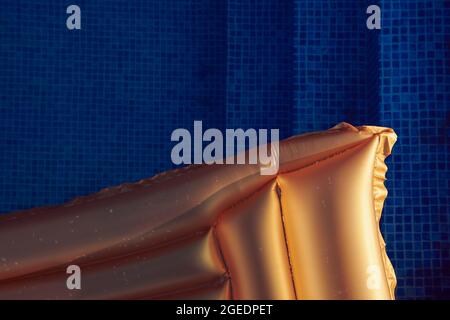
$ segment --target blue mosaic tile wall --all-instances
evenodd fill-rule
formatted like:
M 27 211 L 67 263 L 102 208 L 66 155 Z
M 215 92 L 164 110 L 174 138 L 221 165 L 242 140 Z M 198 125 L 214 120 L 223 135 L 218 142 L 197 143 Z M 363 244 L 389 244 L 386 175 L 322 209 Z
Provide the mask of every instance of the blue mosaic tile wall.
M 387 185 L 390 192 L 385 206 L 384 232 L 388 248 L 388 253 L 392 259 L 398 278 L 398 297 L 413 298 L 450 298 L 450 241 L 449 237 L 450 215 L 450 143 L 450 1 L 411 1 L 390 0 L 382 1 L 383 13 L 383 25 L 381 30 L 380 53 L 381 58 L 380 117 L 380 124 L 394 128 L 398 135 L 398 141 L 388 164 L 390 168 Z
M 227 115 L 226 122 L 228 128 L 280 128 L 280 138 L 290 137 L 292 131 L 293 99 L 294 87 L 292 62 L 293 58 L 293 3 L 289 1 L 270 0 L 256 1 L 229 0 L 227 13 L 228 29 L 227 72 L 227 102 L 226 109 Z
M 303 1 L 297 0 L 295 10 L 295 33 L 294 37 L 295 57 L 295 80 L 296 84 L 295 99 L 295 116 L 294 127 L 296 132 L 302 132 L 327 129 L 334 124 L 344 121 L 354 124 L 373 123 L 378 122 L 378 88 L 375 84 L 378 77 L 378 57 L 377 53 L 379 30 L 369 31 L 366 26 L 366 9 L 371 2 L 347 0 L 343 1 L 313 0 Z
M 393 127 L 400 137 L 388 162 L 388 197 L 383 215 L 382 228 L 398 278 L 397 297 L 403 299 L 450 298 L 449 182 L 450 24 L 450 2 L 445 0 L 381 0 L 377 1 L 331 0 L 166 0 L 104 1 L 17 0 L 0 2 L 0 213 L 44 205 L 61 203 L 76 196 L 92 193 L 104 187 L 141 179 L 173 167 L 170 161 L 170 134 L 177 127 L 191 128 L 194 120 L 203 120 L 205 127 L 279 128 L 282 137 L 309 131 L 326 129 L 341 121 Z M 68 31 L 65 26 L 67 5 L 75 3 L 82 8 L 82 30 Z M 382 29 L 370 31 L 366 28 L 366 9 L 369 4 L 378 4 L 382 9 Z
M 14 1 L 0 1 L 0 147 L 0 213 L 8 211 L 62 202 L 79 195 L 95 192 L 104 187 L 141 179 L 170 168 L 170 136 L 174 128 L 191 127 L 196 119 L 205 120 L 205 125 L 221 128 L 225 116 L 227 31 L 226 26 L 226 4 L 216 0 L 112 1 L 75 1 L 81 8 L 82 30 L 70 31 L 66 28 L 66 7 L 74 2 L 56 0 L 48 1 L 18 0 Z

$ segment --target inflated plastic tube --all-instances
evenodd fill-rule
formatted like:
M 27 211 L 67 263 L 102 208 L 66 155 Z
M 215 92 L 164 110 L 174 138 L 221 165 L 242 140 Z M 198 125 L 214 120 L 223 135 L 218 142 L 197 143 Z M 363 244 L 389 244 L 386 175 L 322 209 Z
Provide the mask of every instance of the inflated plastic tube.
M 0 217 L 0 298 L 9 299 L 393 299 L 396 280 L 379 228 L 379 221 L 387 192 L 384 186 L 386 167 L 384 162 L 397 138 L 392 129 L 371 126 L 356 127 L 343 123 L 329 130 L 293 137 L 279 144 L 279 174 L 271 176 L 260 175 L 259 165 L 200 165 L 167 172 L 134 184 L 127 184 L 105 190 L 93 195 L 76 199 L 62 206 L 34 209 Z M 81 290 L 70 290 L 67 285 L 68 265 L 77 265 L 81 271 Z

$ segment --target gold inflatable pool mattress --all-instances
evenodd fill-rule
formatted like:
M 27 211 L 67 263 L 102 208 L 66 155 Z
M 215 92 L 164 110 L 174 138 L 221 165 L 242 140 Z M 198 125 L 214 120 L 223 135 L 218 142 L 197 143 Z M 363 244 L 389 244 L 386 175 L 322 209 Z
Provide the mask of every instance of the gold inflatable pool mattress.
M 279 171 L 277 175 L 261 176 L 259 165 L 198 165 L 162 173 L 150 179 L 103 190 L 97 194 L 76 199 L 61 206 L 36 209 L 0 216 L 0 299 L 393 299 L 396 280 L 379 228 L 380 215 L 387 192 L 384 186 L 386 167 L 384 160 L 389 154 L 397 136 L 391 129 L 367 126 L 355 127 L 344 123 L 326 131 L 296 136 L 281 142 L 279 148 Z M 67 285 L 69 265 L 79 266 L 81 273 L 81 289 L 70 290 Z

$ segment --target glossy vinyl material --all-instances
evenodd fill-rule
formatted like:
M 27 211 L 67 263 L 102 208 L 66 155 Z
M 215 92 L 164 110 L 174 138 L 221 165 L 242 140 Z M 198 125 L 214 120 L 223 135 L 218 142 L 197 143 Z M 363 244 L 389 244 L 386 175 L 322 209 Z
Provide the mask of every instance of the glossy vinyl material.
M 247 199 L 239 203 L 229 210 L 223 213 L 217 224 L 217 233 L 228 268 L 233 280 L 233 292 L 236 299 L 296 299 L 289 262 L 282 218 L 280 214 L 280 205 L 277 193 L 277 186 L 276 181 L 272 181 Z
M 387 169 L 384 162 L 397 138 L 391 129 L 365 126 L 356 128 L 344 123 L 329 130 L 293 137 L 280 143 L 279 157 L 280 169 L 277 175 L 261 176 L 259 165 L 200 165 L 167 172 L 150 179 L 105 190 L 93 195 L 76 199 L 62 206 L 29 210 L 0 217 L 0 299 L 311 299 L 393 299 L 396 280 L 394 272 L 385 251 L 385 245 L 379 229 L 379 222 L 386 193 L 383 181 Z M 82 269 L 81 290 L 69 290 L 66 286 L 66 267 L 73 263 Z

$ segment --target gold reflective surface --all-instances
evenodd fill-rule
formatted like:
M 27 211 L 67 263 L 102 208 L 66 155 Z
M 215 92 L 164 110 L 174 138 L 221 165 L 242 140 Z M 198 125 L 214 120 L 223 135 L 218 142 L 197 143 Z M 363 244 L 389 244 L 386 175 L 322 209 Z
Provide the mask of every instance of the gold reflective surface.
M 62 206 L 29 210 L 0 217 L 0 299 L 393 299 L 396 280 L 394 272 L 386 253 L 379 225 L 384 200 L 387 196 L 384 181 L 387 168 L 384 162 L 397 138 L 391 129 L 365 126 L 356 127 L 343 123 L 329 130 L 293 137 L 280 143 L 280 169 L 278 175 L 261 177 L 259 165 L 200 165 L 167 172 L 150 179 L 103 190 L 97 194 L 76 199 Z M 68 290 L 66 267 L 74 263 L 82 269 L 81 290 Z

